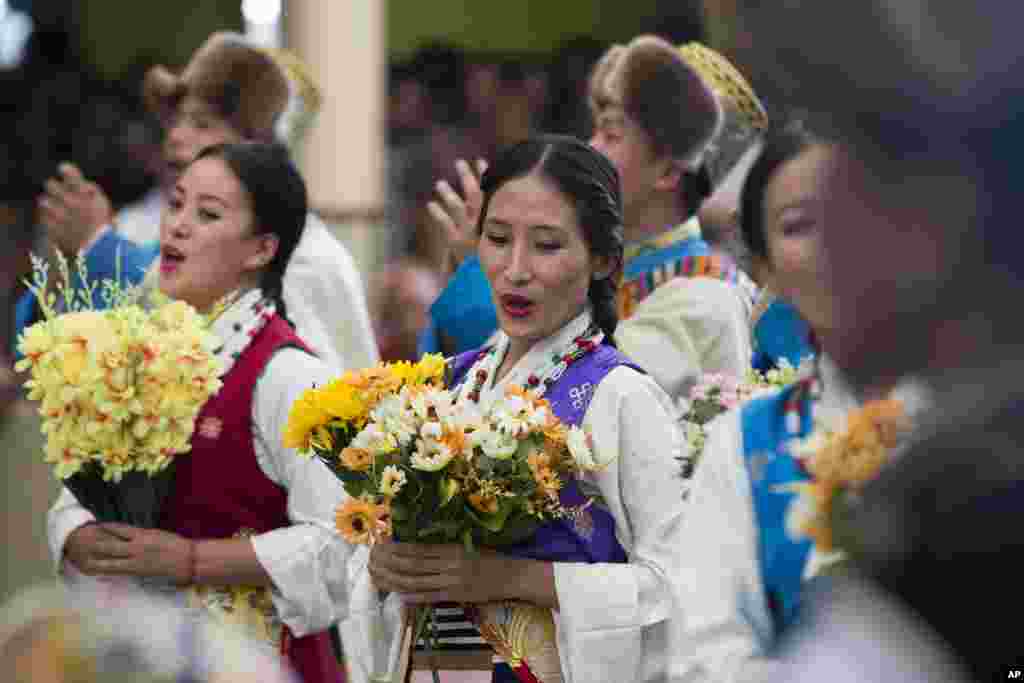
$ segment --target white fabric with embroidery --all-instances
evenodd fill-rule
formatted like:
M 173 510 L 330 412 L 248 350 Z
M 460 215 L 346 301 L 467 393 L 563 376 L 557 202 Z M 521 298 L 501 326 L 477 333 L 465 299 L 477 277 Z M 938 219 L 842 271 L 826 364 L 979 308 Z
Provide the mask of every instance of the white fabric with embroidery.
M 517 361 L 499 383 L 495 381 L 496 373 L 508 351 L 510 339 L 502 330 L 497 335 L 495 352 L 485 355 L 476 361 L 467 373 L 466 378 L 459 388 L 457 398 L 464 401 L 475 385 L 474 379 L 478 370 L 482 369 L 487 372 L 487 379 L 481 388 L 478 403 L 483 411 L 504 395 L 506 387 L 514 386 L 527 387 L 529 375 L 535 375 L 542 380 L 555 369 L 551 357 L 557 352 L 561 357 L 572 347 L 575 339 L 586 332 L 590 326 L 592 318 L 590 311 L 586 310 L 553 335 L 537 343 L 521 358 Z
M 226 376 L 240 355 L 260 332 L 276 311 L 276 305 L 271 301 L 264 298 L 261 290 L 257 288 L 233 295 L 222 312 L 211 323 L 211 332 L 223 343 L 213 351 L 221 361 L 223 369 L 220 377 Z

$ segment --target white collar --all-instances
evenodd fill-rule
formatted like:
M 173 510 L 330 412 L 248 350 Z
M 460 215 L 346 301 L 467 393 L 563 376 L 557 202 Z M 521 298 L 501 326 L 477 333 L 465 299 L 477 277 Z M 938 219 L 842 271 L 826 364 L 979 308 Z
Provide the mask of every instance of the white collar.
M 494 353 L 487 355 L 476 363 L 469 371 L 460 393 L 467 392 L 474 383 L 473 377 L 478 367 L 488 371 L 488 380 L 481 389 L 481 404 L 489 403 L 495 395 L 502 395 L 505 386 L 525 385 L 531 374 L 540 374 L 552 365 L 552 355 L 562 352 L 573 343 L 576 338 L 586 333 L 592 322 L 592 315 L 589 305 L 584 311 L 564 325 L 561 329 L 548 337 L 536 342 L 499 382 L 494 381 L 495 374 L 508 350 L 510 339 L 504 331 L 498 331 Z
M 257 288 L 238 293 L 214 319 L 211 325 L 211 331 L 222 343 L 216 348 L 214 353 L 222 362 L 221 378 L 227 374 L 243 351 L 247 348 L 258 333 L 276 312 L 276 306 L 264 297 L 261 289 Z
M 817 413 L 816 417 L 828 424 L 836 423 L 858 408 L 860 403 L 856 392 L 833 359 L 825 353 L 820 353 L 818 360 L 819 376 L 821 383 L 821 392 L 817 407 Z

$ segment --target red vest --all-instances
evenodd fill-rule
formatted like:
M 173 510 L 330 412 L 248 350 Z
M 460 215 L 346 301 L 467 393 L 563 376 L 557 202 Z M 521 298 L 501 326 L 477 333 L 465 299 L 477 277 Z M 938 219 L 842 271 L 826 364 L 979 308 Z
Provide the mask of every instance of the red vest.
M 225 377 L 220 391 L 203 406 L 197 418 L 191 452 L 175 460 L 175 485 L 164 511 L 162 528 L 192 539 L 227 539 L 244 530 L 260 533 L 291 525 L 287 514 L 287 491 L 266 476 L 257 464 L 252 435 L 253 396 L 257 382 L 274 353 L 284 347 L 307 348 L 283 318 L 274 315 L 242 353 Z M 296 639 L 285 629 L 284 641 L 288 659 L 305 683 L 335 683 L 345 679 L 333 653 L 327 632 Z

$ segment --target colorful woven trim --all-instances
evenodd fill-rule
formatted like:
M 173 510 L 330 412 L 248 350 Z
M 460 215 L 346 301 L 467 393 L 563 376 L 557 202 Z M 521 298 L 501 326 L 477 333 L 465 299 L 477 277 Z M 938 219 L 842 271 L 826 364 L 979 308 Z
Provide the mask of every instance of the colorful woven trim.
M 739 281 L 739 269 L 733 260 L 718 253 L 705 256 L 690 256 L 658 266 L 638 277 L 623 282 L 618 291 L 618 307 L 620 319 L 626 319 L 633 315 L 637 306 L 658 287 L 675 278 L 682 277 L 708 277 L 735 284 Z
M 699 221 L 695 215 L 684 222 L 653 237 L 641 241 L 629 243 L 624 246 L 623 260 L 627 263 L 643 254 L 670 247 L 688 240 L 701 238 L 701 231 Z

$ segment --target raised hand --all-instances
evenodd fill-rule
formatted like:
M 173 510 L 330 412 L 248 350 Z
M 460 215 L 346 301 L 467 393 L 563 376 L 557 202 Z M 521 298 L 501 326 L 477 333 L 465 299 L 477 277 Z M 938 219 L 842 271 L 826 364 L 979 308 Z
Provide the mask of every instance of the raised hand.
M 436 183 L 436 189 L 439 199 L 430 201 L 427 206 L 428 212 L 441 231 L 445 238 L 455 267 L 475 251 L 478 239 L 477 226 L 483 198 L 479 180 L 486 170 L 487 164 L 483 159 L 477 160 L 475 171 L 466 160 L 460 159 L 454 164 L 460 179 L 462 195 L 456 192 L 447 181 L 441 180 Z
M 48 179 L 45 184 L 45 191 L 38 199 L 39 222 L 47 227 L 49 237 L 55 246 L 70 256 L 76 255 L 80 249 L 87 245 L 102 227 L 111 223 L 113 216 L 111 203 L 101 188 L 93 182 L 88 181 L 73 163 L 61 163 L 58 169 L 58 177 Z

